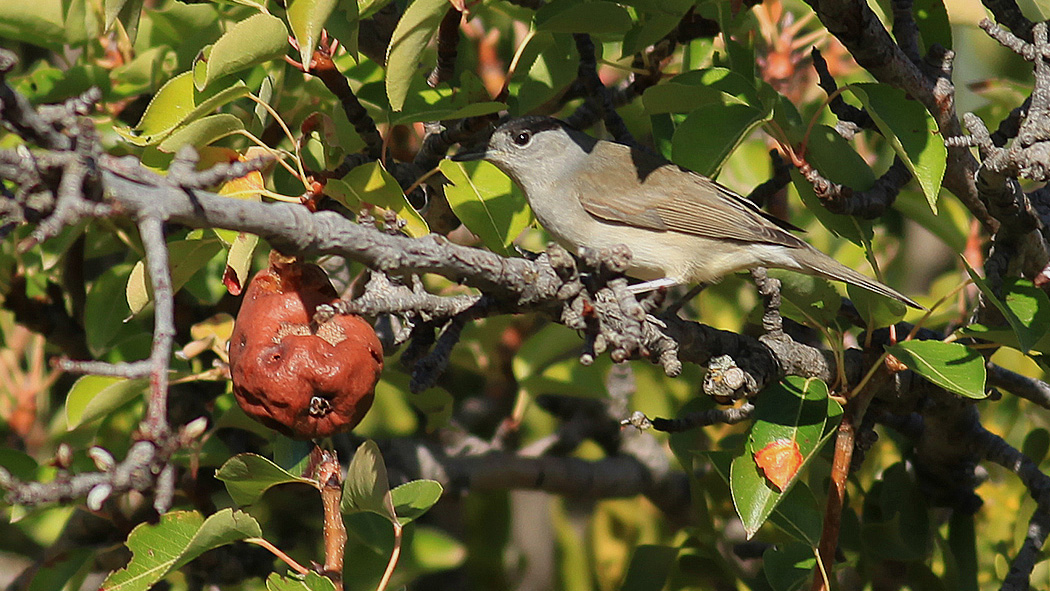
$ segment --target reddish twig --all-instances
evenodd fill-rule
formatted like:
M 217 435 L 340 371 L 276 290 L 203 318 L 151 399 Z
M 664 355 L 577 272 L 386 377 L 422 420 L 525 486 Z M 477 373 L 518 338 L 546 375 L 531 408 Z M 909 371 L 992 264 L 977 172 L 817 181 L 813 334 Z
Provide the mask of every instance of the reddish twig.
M 339 99 L 344 112 L 356 131 L 365 143 L 368 156 L 373 160 L 380 160 L 382 153 L 383 141 L 374 121 L 359 101 L 351 88 L 347 79 L 336 67 L 326 49 L 322 48 L 315 52 L 312 60 L 309 66 L 308 73 L 318 77 L 330 92 Z
M 835 452 L 830 476 L 831 480 L 824 518 L 822 535 L 818 548 L 818 565 L 814 570 L 813 591 L 827 591 L 825 578 L 821 573 L 831 572 L 836 551 L 841 523 L 841 515 L 845 502 L 846 483 L 851 465 L 855 439 L 855 432 L 853 421 L 845 417 L 840 424 L 835 441 Z

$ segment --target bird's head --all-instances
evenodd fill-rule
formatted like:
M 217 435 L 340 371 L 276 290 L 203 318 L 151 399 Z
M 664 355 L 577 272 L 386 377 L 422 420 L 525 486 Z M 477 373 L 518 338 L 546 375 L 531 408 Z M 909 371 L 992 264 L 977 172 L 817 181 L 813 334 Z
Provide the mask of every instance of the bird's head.
M 453 156 L 453 160 L 460 161 L 484 159 L 494 164 L 510 176 L 527 191 L 531 185 L 549 180 L 548 175 L 557 174 L 559 170 L 573 170 L 580 166 L 593 147 L 596 140 L 570 127 L 562 121 L 553 118 L 529 116 L 510 120 L 496 127 L 482 149 L 461 152 Z

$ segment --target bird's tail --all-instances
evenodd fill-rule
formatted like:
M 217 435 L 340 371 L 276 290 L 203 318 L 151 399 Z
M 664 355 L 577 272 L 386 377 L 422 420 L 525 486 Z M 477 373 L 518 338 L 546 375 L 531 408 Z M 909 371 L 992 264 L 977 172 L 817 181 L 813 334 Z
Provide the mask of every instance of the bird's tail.
M 915 309 L 925 310 L 925 308 L 913 300 L 891 288 L 846 266 L 827 255 L 813 248 L 808 248 L 803 252 L 793 252 L 795 259 L 803 268 L 807 272 L 830 279 L 855 285 L 876 293 L 899 301 Z

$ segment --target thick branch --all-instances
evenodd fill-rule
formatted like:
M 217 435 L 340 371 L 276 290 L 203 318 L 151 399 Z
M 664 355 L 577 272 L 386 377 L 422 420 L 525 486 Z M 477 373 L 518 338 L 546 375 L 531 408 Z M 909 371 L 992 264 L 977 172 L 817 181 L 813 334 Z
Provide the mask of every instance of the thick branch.
M 448 495 L 469 491 L 495 491 L 525 489 L 540 490 L 571 497 L 593 499 L 645 495 L 667 513 L 678 513 L 689 504 L 689 483 L 686 474 L 666 469 L 666 457 L 663 453 L 658 465 L 650 463 L 656 458 L 647 456 L 617 455 L 594 461 L 570 457 L 528 457 L 500 451 L 490 451 L 475 455 L 459 456 L 449 455 L 438 447 L 404 439 L 387 441 L 382 450 L 389 465 L 405 466 L 413 471 L 412 478 L 427 478 L 436 480 L 444 486 Z M 651 438 L 646 434 L 637 434 L 638 437 Z

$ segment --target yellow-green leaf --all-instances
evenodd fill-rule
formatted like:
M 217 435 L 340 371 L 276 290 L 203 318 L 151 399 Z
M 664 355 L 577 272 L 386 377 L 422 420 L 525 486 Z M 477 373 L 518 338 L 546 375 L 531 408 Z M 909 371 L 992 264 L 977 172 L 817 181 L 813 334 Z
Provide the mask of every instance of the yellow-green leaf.
M 448 0 L 417 0 L 408 6 L 393 33 L 387 53 L 387 71 L 385 79 L 386 89 L 389 102 L 394 111 L 401 111 L 408 93 L 411 79 L 417 72 L 421 55 L 437 29 L 443 16 L 450 6 Z
M 271 15 L 259 13 L 234 25 L 215 43 L 209 57 L 205 85 L 225 76 L 246 68 L 263 63 L 282 56 L 287 48 L 287 29 L 281 20 Z
M 925 379 L 947 390 L 968 398 L 981 399 L 987 396 L 985 389 L 986 373 L 984 357 L 975 350 L 960 343 L 948 343 L 930 340 L 920 341 L 911 340 L 885 347 L 887 351 Z
M 429 227 L 419 214 L 411 205 L 395 179 L 382 166 L 380 162 L 370 162 L 357 167 L 341 179 L 332 179 L 327 182 L 324 193 L 336 199 L 355 212 L 368 205 L 392 210 L 406 222 L 405 231 L 409 236 L 417 237 L 429 234 Z
M 146 591 L 170 572 L 179 568 L 208 550 L 247 538 L 260 537 L 262 533 L 258 522 L 248 514 L 230 509 L 224 509 L 205 519 L 197 512 L 179 511 L 162 515 L 159 523 L 155 525 L 144 523 L 136 527 L 129 536 L 127 544 L 133 555 L 127 567 L 111 574 L 99 588 L 104 591 Z
M 337 4 L 337 0 L 293 0 L 287 11 L 287 17 L 294 36 L 300 48 L 301 63 L 305 65 L 309 64 L 319 40 L 321 31 Z
M 446 198 L 453 210 L 466 227 L 479 237 L 484 245 L 495 252 L 508 256 L 514 254 L 511 245 L 520 233 L 532 223 L 533 216 L 525 198 L 509 178 L 492 165 L 484 161 L 462 163 L 444 159 L 440 164 L 440 170 L 452 183 L 444 187 Z

